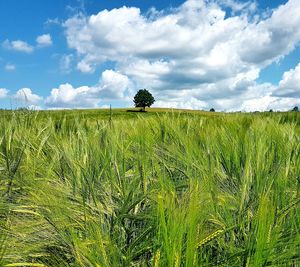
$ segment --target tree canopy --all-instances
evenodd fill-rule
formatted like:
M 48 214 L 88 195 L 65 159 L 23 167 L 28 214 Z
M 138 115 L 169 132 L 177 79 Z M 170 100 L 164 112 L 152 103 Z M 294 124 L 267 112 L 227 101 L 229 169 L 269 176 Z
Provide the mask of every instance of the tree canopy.
M 133 101 L 134 101 L 135 107 L 141 107 L 145 110 L 146 107 L 150 107 L 155 101 L 155 100 L 151 93 L 146 89 L 140 89 L 136 94 Z

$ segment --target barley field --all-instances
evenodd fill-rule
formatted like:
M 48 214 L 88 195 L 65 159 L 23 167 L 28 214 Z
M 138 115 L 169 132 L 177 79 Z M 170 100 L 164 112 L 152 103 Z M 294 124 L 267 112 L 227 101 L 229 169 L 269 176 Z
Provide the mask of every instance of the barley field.
M 300 266 L 300 112 L 276 113 L 229 114 L 206 112 L 155 110 L 145 113 L 126 112 L 126 110 L 113 110 L 112 119 L 108 110 L 64 111 L 0 111 L 0 266 L 74 266 L 79 267 L 138 266 Z

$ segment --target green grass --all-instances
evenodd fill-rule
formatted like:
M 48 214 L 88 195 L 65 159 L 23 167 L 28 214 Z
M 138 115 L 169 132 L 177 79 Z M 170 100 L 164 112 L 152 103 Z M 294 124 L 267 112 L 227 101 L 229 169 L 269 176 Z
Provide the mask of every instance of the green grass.
M 22 112 L 0 111 L 0 266 L 196 266 L 300 266 L 300 116 L 298 112 L 282 113 L 229 114 L 175 110 L 153 109 L 146 113 L 127 112 L 123 109 L 114 109 L 111 122 L 108 110 L 101 110 Z

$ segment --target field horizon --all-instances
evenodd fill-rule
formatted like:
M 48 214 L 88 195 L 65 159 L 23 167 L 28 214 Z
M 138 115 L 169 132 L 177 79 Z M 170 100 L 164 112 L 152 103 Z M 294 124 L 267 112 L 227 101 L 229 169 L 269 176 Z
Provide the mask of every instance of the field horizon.
M 151 112 L 169 112 L 173 111 L 178 112 L 205 112 L 230 113 L 246 113 L 244 114 L 251 113 L 263 113 L 272 111 L 271 112 L 279 112 L 284 113 L 293 112 L 292 107 L 288 110 L 282 110 L 278 109 L 273 110 L 274 109 L 267 110 L 257 110 L 249 111 L 237 110 L 233 111 L 219 110 L 211 111 L 207 109 L 191 109 L 187 108 L 157 107 L 146 107 L 146 111 Z M 50 111 L 94 111 L 98 110 L 103 111 L 110 111 L 110 107 L 85 108 L 69 108 L 37 109 L 32 109 L 29 107 L 23 106 L 25 107 L 20 107 L 3 109 L 1 110 L 0 111 L 12 111 L 25 110 L 41 112 Z M 142 108 L 131 106 L 127 107 L 112 107 L 111 110 L 114 111 L 137 111 L 137 112 Z

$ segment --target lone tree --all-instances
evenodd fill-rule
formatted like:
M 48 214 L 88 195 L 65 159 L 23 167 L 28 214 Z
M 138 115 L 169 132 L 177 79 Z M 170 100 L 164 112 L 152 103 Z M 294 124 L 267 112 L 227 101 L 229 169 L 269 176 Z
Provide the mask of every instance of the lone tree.
M 140 89 L 136 94 L 134 98 L 135 107 L 142 107 L 144 112 L 146 107 L 150 107 L 155 101 L 154 97 L 152 95 L 149 91 L 145 89 Z
M 210 112 L 215 112 L 215 110 L 216 109 L 212 108 L 211 107 Z
M 299 111 L 299 110 L 298 106 L 296 106 L 291 110 L 297 112 Z

